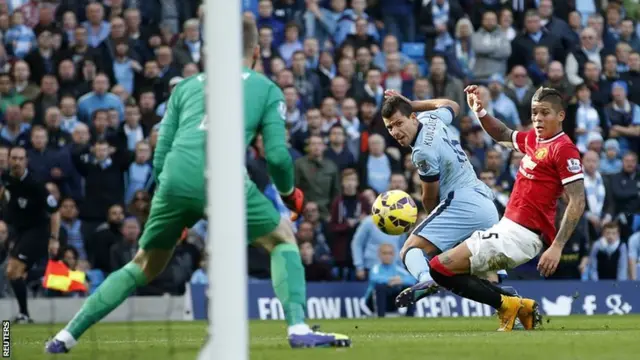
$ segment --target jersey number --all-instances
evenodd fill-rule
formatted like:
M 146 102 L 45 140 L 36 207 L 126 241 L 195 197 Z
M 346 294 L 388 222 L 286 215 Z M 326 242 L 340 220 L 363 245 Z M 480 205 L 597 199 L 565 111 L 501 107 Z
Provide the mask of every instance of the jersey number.
M 456 140 L 450 140 L 447 138 L 443 138 L 444 142 L 448 144 L 452 149 L 456 155 L 457 159 L 460 163 L 464 163 L 468 160 L 466 154 L 460 145 L 460 142 Z
M 496 233 L 486 233 L 482 235 L 482 239 L 484 240 L 494 238 L 498 239 L 498 234 Z

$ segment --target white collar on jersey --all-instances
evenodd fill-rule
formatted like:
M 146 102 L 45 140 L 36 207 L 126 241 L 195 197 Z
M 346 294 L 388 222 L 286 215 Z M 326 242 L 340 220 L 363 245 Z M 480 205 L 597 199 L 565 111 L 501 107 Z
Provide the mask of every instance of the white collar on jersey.
M 538 137 L 537 142 L 540 143 L 548 143 L 553 141 L 557 139 L 563 135 L 564 135 L 564 132 L 562 131 L 560 132 L 554 136 L 548 139 L 539 139 Z

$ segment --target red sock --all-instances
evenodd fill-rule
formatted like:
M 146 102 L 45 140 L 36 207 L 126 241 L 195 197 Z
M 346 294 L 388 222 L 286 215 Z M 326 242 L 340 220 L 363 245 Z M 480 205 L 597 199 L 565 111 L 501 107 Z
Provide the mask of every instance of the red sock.
M 432 258 L 429 263 L 430 269 L 436 271 L 441 274 L 448 277 L 451 277 L 455 275 L 452 271 L 446 268 L 440 261 L 438 256 L 437 256 L 433 258 Z

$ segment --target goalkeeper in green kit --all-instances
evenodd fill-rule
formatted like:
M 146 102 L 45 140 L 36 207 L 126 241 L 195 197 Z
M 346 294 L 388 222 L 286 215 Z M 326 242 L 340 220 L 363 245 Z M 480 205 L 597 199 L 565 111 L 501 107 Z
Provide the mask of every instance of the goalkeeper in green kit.
M 184 228 L 190 228 L 204 215 L 206 194 L 204 174 L 205 166 L 206 130 L 205 89 L 206 75 L 202 74 L 181 81 L 173 91 L 161 127 L 153 162 L 154 170 L 158 184 L 147 223 L 139 243 L 140 249 L 132 261 L 108 276 L 95 293 L 89 296 L 78 313 L 45 347 L 46 353 L 64 353 L 69 351 L 88 328 L 108 315 L 139 287 L 147 284 L 163 271 Z M 323 333 L 312 330 L 305 322 L 306 289 L 304 270 L 289 219 L 282 218 L 271 201 L 264 196 L 245 174 L 245 188 L 248 241 L 258 243 L 270 252 L 273 289 L 282 305 L 288 326 L 289 343 L 293 347 L 350 347 L 350 339 L 344 335 Z M 285 203 L 293 212 L 300 213 L 303 205 L 303 193 L 294 186 L 294 169 L 285 141 L 284 98 L 281 90 L 263 75 L 248 68 L 259 55 L 257 28 L 253 22 L 245 20 L 243 24 L 243 45 L 244 65 L 242 77 L 244 90 L 245 140 L 247 147 L 259 131 L 263 136 L 269 172 Z

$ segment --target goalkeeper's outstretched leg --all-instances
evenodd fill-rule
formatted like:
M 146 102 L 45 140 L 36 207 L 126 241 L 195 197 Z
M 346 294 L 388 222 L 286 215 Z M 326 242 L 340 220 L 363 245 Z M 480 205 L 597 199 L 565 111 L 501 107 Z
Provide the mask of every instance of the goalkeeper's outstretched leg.
M 255 240 L 270 253 L 271 263 L 271 276 L 274 292 L 282 305 L 288 326 L 288 337 L 291 347 L 296 348 L 327 347 L 348 347 L 352 343 L 347 336 L 340 334 L 318 332 L 309 327 L 305 322 L 306 296 L 306 285 L 304 268 L 302 264 L 299 251 L 290 221 L 285 218 L 281 218 L 275 230 L 265 236 L 260 237 Z
M 138 288 L 147 284 L 158 276 L 164 269 L 171 258 L 175 247 L 184 229 L 192 227 L 202 216 L 203 200 L 161 194 L 157 194 L 153 197 L 150 215 L 139 243 L 140 248 L 133 260 L 120 269 L 110 274 L 95 292 L 87 298 L 79 312 L 73 318 L 52 340 L 47 342 L 44 350 L 49 353 L 66 353 L 77 344 L 78 340 L 90 327 L 104 318 L 121 304 Z

